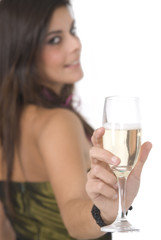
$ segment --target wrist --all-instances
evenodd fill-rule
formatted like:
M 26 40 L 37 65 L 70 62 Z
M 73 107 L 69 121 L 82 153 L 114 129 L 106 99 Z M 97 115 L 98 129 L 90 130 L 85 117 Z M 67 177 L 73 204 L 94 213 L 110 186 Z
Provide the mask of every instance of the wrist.
M 99 209 L 98 209 L 96 205 L 93 205 L 91 211 L 91 213 L 93 217 L 97 224 L 101 227 L 108 225 L 108 224 L 105 223 L 104 219 L 101 215 L 101 213 Z M 129 209 L 130 211 L 134 208 L 131 206 L 126 213 L 127 216 Z M 114 221 L 113 219 L 112 222 Z
M 102 218 L 101 215 L 100 210 L 95 206 L 97 205 L 93 205 L 92 208 L 91 213 L 97 224 L 101 227 L 106 226 L 106 224 Z

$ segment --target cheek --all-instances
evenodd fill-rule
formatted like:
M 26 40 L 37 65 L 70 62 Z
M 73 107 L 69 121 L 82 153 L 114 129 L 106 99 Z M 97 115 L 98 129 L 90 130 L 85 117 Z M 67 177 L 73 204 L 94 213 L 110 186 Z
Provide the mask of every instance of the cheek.
M 55 50 L 54 52 L 51 48 L 49 48 L 43 51 L 41 59 L 42 59 L 42 65 L 43 63 L 44 67 L 48 67 L 52 66 L 52 68 L 64 66 L 64 58 L 63 54 L 59 51 Z

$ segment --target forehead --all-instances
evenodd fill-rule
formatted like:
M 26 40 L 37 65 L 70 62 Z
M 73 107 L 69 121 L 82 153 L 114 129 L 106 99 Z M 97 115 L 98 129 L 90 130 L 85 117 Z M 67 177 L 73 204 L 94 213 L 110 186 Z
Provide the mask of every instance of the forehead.
M 67 6 L 63 6 L 58 8 L 54 11 L 54 12 L 51 18 L 49 25 L 48 31 L 56 30 L 66 26 L 68 26 L 68 24 L 71 24 L 74 18 L 74 15 L 71 7 L 69 6 L 65 7 Z

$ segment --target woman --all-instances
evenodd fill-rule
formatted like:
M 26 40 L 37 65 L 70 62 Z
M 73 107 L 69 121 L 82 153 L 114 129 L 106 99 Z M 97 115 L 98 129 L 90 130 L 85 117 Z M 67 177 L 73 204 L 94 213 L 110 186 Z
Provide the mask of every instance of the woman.
M 81 79 L 83 75 L 80 63 L 81 44 L 75 30 L 75 23 L 68 0 L 29 0 L 25 1 L 19 0 L 1 0 L 0 5 L 0 114 L 0 140 L 1 144 L 0 153 L 0 189 L 1 211 L 3 215 L 3 225 L 8 228 L 8 223 L 5 225 L 5 219 L 9 220 L 14 231 L 16 240 L 40 240 L 57 239 L 61 240 L 76 239 L 110 239 L 110 235 L 104 235 L 90 212 L 94 204 L 99 208 L 102 220 L 106 224 L 112 223 L 116 217 L 118 204 L 117 181 L 115 176 L 110 170 L 107 164 L 119 165 L 119 160 L 109 152 L 102 149 L 102 137 L 104 133 L 104 128 L 97 129 L 92 136 L 92 128 L 86 122 L 75 110 L 72 106 L 72 96 L 74 83 Z M 129 208 L 138 190 L 141 170 L 151 148 L 151 143 L 144 143 L 138 163 L 128 179 L 126 208 Z M 91 149 L 90 135 L 92 139 L 93 146 Z

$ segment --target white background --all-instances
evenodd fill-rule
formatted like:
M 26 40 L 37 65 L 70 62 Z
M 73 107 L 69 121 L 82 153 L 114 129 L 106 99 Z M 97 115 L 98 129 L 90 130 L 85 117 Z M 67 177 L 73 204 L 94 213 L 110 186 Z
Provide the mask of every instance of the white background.
M 81 99 L 81 111 L 94 128 L 99 128 L 102 124 L 102 115 L 104 99 L 107 96 L 122 94 L 139 97 L 141 102 L 143 132 L 142 141 L 151 141 L 153 144 L 153 148 L 143 171 L 140 190 L 133 204 L 134 210 L 130 212 L 128 217 L 131 222 L 140 226 L 142 231 L 138 234 L 119 235 L 115 234 L 114 239 L 161 239 L 161 222 L 160 218 L 161 212 L 161 170 L 161 145 L 160 141 L 161 125 L 161 89 L 160 85 L 161 79 L 161 1 L 153 0 L 73 0 L 73 6 L 77 23 L 78 33 L 82 43 L 82 64 L 84 72 L 84 77 L 77 85 L 77 93 Z

